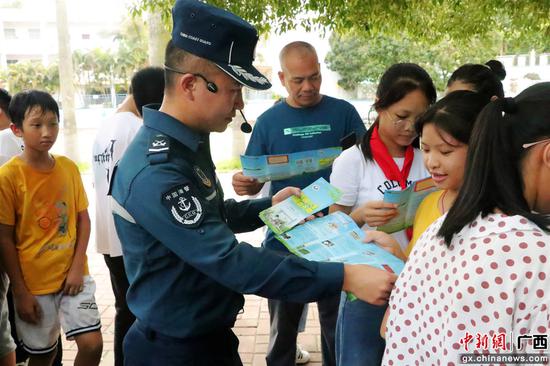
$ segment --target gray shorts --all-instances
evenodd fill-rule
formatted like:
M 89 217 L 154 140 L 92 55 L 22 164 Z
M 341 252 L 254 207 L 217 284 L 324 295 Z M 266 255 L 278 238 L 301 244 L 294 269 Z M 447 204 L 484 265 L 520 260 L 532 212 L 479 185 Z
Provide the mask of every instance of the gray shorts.
M 6 298 L 6 294 L 8 289 L 9 283 L 8 277 L 4 272 L 0 272 L 0 358 L 1 358 L 14 351 L 17 348 L 11 335 L 11 329 L 9 321 L 8 310 L 8 306 Z
M 61 326 L 68 340 L 72 340 L 80 334 L 100 330 L 101 326 L 100 321 L 100 317 L 95 299 L 95 282 L 91 276 L 84 276 L 84 282 L 83 291 L 74 296 L 65 295 L 61 292 L 53 294 L 35 296 L 42 310 L 42 317 L 38 324 L 32 324 L 21 320 L 16 312 L 15 316 L 17 332 L 24 349 L 31 354 L 44 354 L 52 351 L 56 348 Z

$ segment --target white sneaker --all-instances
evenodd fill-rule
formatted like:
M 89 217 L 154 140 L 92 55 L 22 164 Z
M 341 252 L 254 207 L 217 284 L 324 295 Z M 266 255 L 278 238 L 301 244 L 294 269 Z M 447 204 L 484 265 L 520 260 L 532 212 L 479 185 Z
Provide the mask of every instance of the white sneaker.
M 304 350 L 301 346 L 302 345 L 297 344 L 296 347 L 296 361 L 295 361 L 297 365 L 300 365 L 308 363 L 310 359 L 310 355 L 308 351 Z

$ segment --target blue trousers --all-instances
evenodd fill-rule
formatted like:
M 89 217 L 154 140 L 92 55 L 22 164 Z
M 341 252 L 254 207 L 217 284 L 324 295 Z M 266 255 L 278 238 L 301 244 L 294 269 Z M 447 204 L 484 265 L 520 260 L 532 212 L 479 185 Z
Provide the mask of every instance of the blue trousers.
M 385 341 L 380 335 L 380 328 L 383 318 L 387 306 L 376 306 L 360 300 L 350 301 L 347 299 L 347 295 L 343 292 L 341 297 L 336 329 L 336 358 L 338 366 L 380 366 L 382 360 L 385 347 Z
M 137 319 L 129 330 L 124 340 L 124 366 L 154 366 L 158 365 L 167 366 L 242 366 L 238 351 L 238 339 L 229 328 L 218 332 L 197 337 L 184 339 L 171 337 L 162 334 L 143 325 Z
M 305 305 L 301 303 L 295 303 L 269 299 L 268 304 L 270 316 L 270 338 L 266 360 L 267 366 L 295 366 L 296 348 L 297 335 L 301 316 Z M 319 319 L 321 327 L 321 339 L 323 366 L 335 366 L 335 336 L 336 320 L 338 312 L 339 296 L 333 296 L 317 302 L 319 313 Z

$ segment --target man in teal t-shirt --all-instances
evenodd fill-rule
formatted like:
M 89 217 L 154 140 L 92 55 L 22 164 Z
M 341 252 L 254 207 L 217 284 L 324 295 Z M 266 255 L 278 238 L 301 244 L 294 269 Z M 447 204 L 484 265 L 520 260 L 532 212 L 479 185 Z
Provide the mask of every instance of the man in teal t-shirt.
M 322 80 L 318 58 L 315 50 L 308 42 L 292 42 L 284 47 L 279 55 L 282 71 L 278 74 L 281 82 L 288 92 L 288 97 L 270 108 L 258 118 L 246 151 L 247 156 L 282 154 L 339 146 L 341 139 L 354 132 L 359 139 L 365 131 L 364 125 L 355 108 L 349 102 L 320 94 L 320 88 Z M 295 366 L 297 328 L 304 305 L 277 300 L 269 300 L 269 306 L 271 325 L 269 349 L 266 359 L 268 366 Z M 318 302 L 321 331 L 323 358 L 323 366 L 335 366 L 334 336 L 339 300 L 339 295 Z M 271 194 L 287 186 L 303 188 L 310 184 L 320 177 L 329 180 L 330 168 L 318 172 L 273 182 L 271 184 Z M 238 195 L 253 195 L 258 193 L 264 184 L 238 173 L 233 176 L 233 186 Z M 264 243 L 265 247 L 290 254 L 284 246 L 274 238 L 273 233 L 268 230 Z

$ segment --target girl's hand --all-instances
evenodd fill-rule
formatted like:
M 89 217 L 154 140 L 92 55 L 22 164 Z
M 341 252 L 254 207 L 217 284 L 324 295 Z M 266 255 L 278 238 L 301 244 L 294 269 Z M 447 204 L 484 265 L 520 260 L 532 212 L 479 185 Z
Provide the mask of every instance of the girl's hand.
M 400 245 L 395 238 L 391 235 L 387 233 L 379 231 L 369 230 L 365 230 L 365 237 L 363 241 L 367 243 L 371 242 L 375 243 L 395 256 L 405 261 L 408 259 L 402 250 Z
M 398 215 L 397 204 L 389 203 L 382 201 L 370 201 L 354 210 L 350 215 L 359 226 L 366 224 L 371 227 L 377 227 L 385 224 L 394 217 Z

